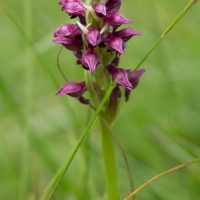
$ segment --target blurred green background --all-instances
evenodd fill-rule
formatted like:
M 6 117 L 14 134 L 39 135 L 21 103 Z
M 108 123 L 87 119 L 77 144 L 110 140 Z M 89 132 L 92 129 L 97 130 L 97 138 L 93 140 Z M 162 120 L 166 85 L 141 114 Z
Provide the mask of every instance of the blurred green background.
M 0 6 L 6 8 L 7 14 L 1 10 L 0 15 L 0 144 L 0 200 L 37 200 L 48 183 L 83 132 L 93 112 L 89 107 L 81 104 L 69 96 L 59 97 L 54 95 L 55 91 L 65 82 L 58 70 L 56 64 L 56 59 L 60 46 L 52 42 L 54 30 L 64 23 L 70 23 L 68 15 L 60 11 L 61 7 L 57 4 L 58 0 L 47 1 L 15 0 L 10 1 L 1 0 Z M 141 67 L 147 70 L 140 80 L 140 84 L 132 94 L 129 102 L 123 104 L 113 128 L 128 158 L 135 187 L 137 187 L 156 174 L 200 156 L 200 34 L 200 4 L 197 4 L 173 29 L 150 56 Z M 155 42 L 188 2 L 188 0 L 142 0 L 123 0 L 120 12 L 133 21 L 130 27 L 141 32 L 142 37 L 133 37 L 126 49 L 126 54 L 121 57 L 120 67 L 133 70 Z M 101 154 L 99 124 L 96 122 L 87 138 L 84 142 L 60 184 L 54 199 L 61 200 L 98 200 L 105 199 L 104 188 L 104 174 Z M 137 200 L 200 200 L 200 164 L 196 164 L 163 177 L 148 186 L 137 194 Z M 76 60 L 72 53 L 64 49 L 61 54 L 60 63 L 63 70 L 70 81 L 82 81 L 84 77 L 83 69 L 75 64 Z M 120 199 L 126 197 L 130 192 L 126 168 L 120 151 L 116 147 L 119 183 Z M 15 24 L 18 23 L 22 30 L 28 35 L 28 40 Z M 13 20 L 8 16 L 12 16 Z

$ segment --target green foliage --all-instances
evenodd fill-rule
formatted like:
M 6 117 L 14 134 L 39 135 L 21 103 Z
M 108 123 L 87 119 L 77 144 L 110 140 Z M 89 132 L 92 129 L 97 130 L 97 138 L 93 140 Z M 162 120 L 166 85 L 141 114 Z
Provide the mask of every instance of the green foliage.
M 0 89 L 1 93 L 0 104 L 0 162 L 1 172 L 0 199 L 11 199 L 37 200 L 65 158 L 77 142 L 88 123 L 93 113 L 88 114 L 90 108 L 69 97 L 58 97 L 53 94 L 65 82 L 56 66 L 56 57 L 60 47 L 52 42 L 54 30 L 63 23 L 67 23 L 69 18 L 66 13 L 61 12 L 56 0 L 52 1 L 29 1 L 29 7 L 24 1 L 16 0 L 11 2 L 2 0 L 0 7 L 4 6 L 10 16 L 14 19 L 15 24 L 1 9 L 0 16 L 0 38 L 1 42 L 0 59 L 1 64 L 0 73 Z M 200 79 L 199 57 L 200 47 L 199 33 L 200 29 L 199 24 L 200 18 L 199 14 L 200 4 L 195 7 L 171 31 L 142 65 L 146 70 L 137 88 L 131 95 L 129 102 L 124 104 L 114 125 L 114 130 L 128 158 L 135 187 L 157 174 L 172 167 L 190 160 L 200 155 L 200 122 L 200 93 L 199 89 Z M 133 20 L 133 27 L 142 33 L 142 37 L 134 37 L 129 43 L 121 60 L 120 67 L 134 69 L 143 57 L 187 3 L 189 0 L 167 0 L 135 1 L 127 0 L 122 3 L 122 12 L 129 19 Z M 104 199 L 104 176 L 100 143 L 100 131 L 97 123 L 91 130 L 90 134 L 73 161 L 57 190 L 54 199 L 86 200 L 91 199 Z M 197 164 L 166 176 L 149 185 L 137 195 L 137 199 L 162 200 L 198 200 L 200 195 L 199 186 L 200 182 L 199 165 Z M 70 52 L 63 50 L 61 54 L 60 65 L 69 80 L 82 81 L 84 77 L 83 70 L 75 64 L 75 59 Z M 120 199 L 130 194 L 129 183 L 124 162 L 119 150 L 117 150 Z M 18 24 L 29 39 L 24 36 L 15 23 Z

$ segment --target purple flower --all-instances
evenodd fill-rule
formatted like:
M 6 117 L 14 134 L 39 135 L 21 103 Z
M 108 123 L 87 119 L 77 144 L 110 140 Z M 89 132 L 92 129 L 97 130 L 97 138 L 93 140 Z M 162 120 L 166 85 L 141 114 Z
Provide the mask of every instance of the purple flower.
M 69 0 L 71 1 L 68 1 L 64 4 L 63 5 L 62 10 L 66 11 L 68 14 L 75 17 L 76 16 L 85 16 L 86 9 L 85 8 L 83 5 L 84 5 L 84 3 L 80 1 L 75 1 Z
M 119 37 L 118 37 L 111 35 L 110 42 L 109 40 L 108 44 L 111 50 L 114 50 L 120 53 L 120 54 L 124 54 L 123 47 L 122 49 L 123 45 L 123 40 Z
M 97 16 L 99 17 L 103 17 L 107 15 L 108 17 L 108 15 L 116 13 L 120 8 L 121 4 L 121 0 L 109 0 L 105 3 L 107 4 L 99 4 L 95 5 L 94 9 Z
M 96 5 L 94 9 L 97 16 L 100 17 L 106 16 L 106 8 L 105 4 L 100 4 Z
M 80 102 L 84 104 L 88 104 L 89 102 L 90 101 L 86 99 L 81 95 L 86 91 L 87 91 L 86 85 L 85 82 L 79 82 L 81 83 L 73 82 L 68 82 L 64 84 L 55 94 L 61 96 L 66 95 L 70 95 L 68 96 L 74 97 L 80 101 Z
M 121 6 L 121 0 L 108 0 L 105 5 L 106 7 L 106 11 L 108 15 L 116 13 L 120 8 Z
M 123 24 L 128 24 L 132 23 L 130 20 L 126 19 L 123 15 L 119 13 L 114 13 L 116 14 L 112 14 L 108 16 L 107 16 L 104 18 L 105 22 L 106 22 L 114 28 L 116 28 L 122 25 Z
M 108 78 L 118 82 L 116 86 L 113 90 L 109 98 L 108 105 L 108 112 L 110 112 L 110 120 L 112 121 L 115 117 L 118 107 L 118 103 L 121 98 L 121 86 L 125 88 L 125 100 L 128 101 L 131 91 L 137 86 L 140 76 L 144 73 L 144 69 L 136 71 L 130 78 L 131 71 L 126 69 L 118 68 L 121 54 L 125 53 L 124 51 L 129 39 L 135 35 L 140 36 L 140 33 L 130 28 L 126 28 L 116 31 L 118 27 L 124 24 L 130 24 L 131 22 L 118 12 L 121 6 L 121 0 L 91 0 L 86 4 L 80 0 L 59 0 L 59 4 L 62 6 L 62 10 L 66 11 L 72 19 L 78 16 L 79 21 L 75 22 L 78 24 L 62 24 L 54 33 L 54 42 L 62 44 L 67 49 L 72 51 L 77 58 L 77 64 L 82 65 L 83 68 L 90 71 L 90 73 L 94 72 L 100 62 L 103 68 L 109 72 L 105 76 L 111 75 Z M 82 103 L 87 104 L 90 102 L 81 95 L 87 90 L 85 82 L 75 83 L 77 82 L 68 82 L 60 88 L 56 93 L 57 95 L 61 96 L 66 94 L 79 100 Z M 93 82 L 94 88 L 100 100 L 103 95 L 102 87 L 107 87 L 107 85 L 100 83 L 97 84 Z M 98 75 L 101 76 L 105 75 L 104 73 Z
M 79 82 L 81 83 L 73 82 L 68 82 L 64 84 L 56 93 L 56 95 L 62 96 L 64 95 L 68 95 L 74 97 L 80 97 L 87 89 L 86 90 L 86 86 L 85 82 Z
M 71 38 L 61 37 L 58 37 L 52 41 L 56 43 L 61 43 L 63 46 L 69 50 L 74 51 L 82 50 L 83 48 L 83 44 L 81 40 L 77 38 Z
M 119 85 L 124 87 L 125 88 L 129 90 L 132 90 L 132 86 L 130 82 L 129 81 L 128 77 L 129 73 L 130 70 L 125 70 L 121 68 L 118 68 L 111 64 L 107 66 L 107 69 L 111 74 L 113 82 L 115 79 L 119 79 L 118 82 Z
M 95 54 L 93 50 L 90 48 L 88 48 L 88 49 L 84 55 L 82 59 L 82 64 L 86 67 L 88 67 L 91 73 L 94 72 L 95 69 L 99 62 L 99 60 L 97 54 Z
M 97 40 L 100 36 L 98 29 L 94 28 L 90 28 L 88 33 L 87 33 L 85 37 L 86 37 L 86 39 L 90 45 L 93 45 L 91 46 L 95 47 L 97 43 Z
M 138 85 L 140 76 L 145 72 L 145 69 L 141 69 L 136 71 L 135 72 L 129 80 L 130 84 L 131 82 L 132 88 L 133 89 L 135 89 L 137 86 Z M 125 100 L 128 101 L 130 94 L 131 91 L 126 89 L 125 90 Z M 129 71 L 129 76 L 131 73 L 131 71 Z
M 82 33 L 82 32 L 78 26 L 73 24 L 64 24 L 60 26 L 54 33 L 54 37 L 59 37 L 63 36 L 68 37 L 74 37 L 78 35 L 81 35 Z
M 134 30 L 130 28 L 125 28 L 119 31 L 117 31 L 113 34 L 116 36 L 122 38 L 124 42 L 127 42 L 132 36 L 136 35 L 140 36 L 141 34 L 137 31 Z
M 59 3 L 61 5 L 63 5 L 67 3 L 72 3 L 77 2 L 78 3 L 82 3 L 82 1 L 80 0 L 60 0 Z

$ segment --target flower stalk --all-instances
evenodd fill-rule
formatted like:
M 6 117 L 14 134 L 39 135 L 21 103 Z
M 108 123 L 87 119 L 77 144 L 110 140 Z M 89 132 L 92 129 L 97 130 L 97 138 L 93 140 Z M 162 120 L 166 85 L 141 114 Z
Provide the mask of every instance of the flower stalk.
M 102 120 L 100 120 L 101 130 L 101 140 L 102 152 L 104 164 L 105 174 L 107 197 L 106 199 L 109 200 L 118 200 L 119 198 L 118 189 L 117 172 L 115 156 L 115 150 L 112 136 L 109 131 L 105 124 Z
M 67 49 L 73 52 L 77 59 L 77 65 L 81 65 L 85 72 L 85 80 L 77 82 L 71 81 L 67 81 L 55 94 L 60 96 L 67 95 L 72 97 L 87 105 L 90 104 L 90 100 L 83 97 L 85 91 L 89 91 L 94 106 L 97 108 L 101 103 L 111 85 L 116 82 L 115 86 L 105 102 L 100 114 L 109 126 L 110 127 L 115 119 L 119 109 L 119 105 L 122 95 L 122 90 L 124 90 L 124 94 L 125 101 L 128 101 L 131 91 L 137 86 L 140 76 L 144 73 L 144 69 L 138 70 L 130 76 L 131 70 L 118 67 L 121 55 L 125 53 L 125 49 L 129 40 L 134 36 L 140 36 L 141 34 L 131 28 L 125 28 L 118 30 L 121 25 L 133 23 L 129 19 L 125 18 L 119 11 L 121 4 L 121 0 L 93 0 L 95 1 L 87 0 L 85 3 L 80 0 L 60 0 L 59 4 L 62 5 L 62 10 L 69 14 L 71 18 L 80 18 L 75 24 L 62 24 L 54 33 L 54 42 L 62 45 Z M 117 200 L 119 197 L 118 191 L 117 170 L 115 158 L 115 151 L 113 143 L 113 139 L 109 129 L 105 124 L 100 117 L 102 151 L 105 171 L 105 173 L 107 200 Z

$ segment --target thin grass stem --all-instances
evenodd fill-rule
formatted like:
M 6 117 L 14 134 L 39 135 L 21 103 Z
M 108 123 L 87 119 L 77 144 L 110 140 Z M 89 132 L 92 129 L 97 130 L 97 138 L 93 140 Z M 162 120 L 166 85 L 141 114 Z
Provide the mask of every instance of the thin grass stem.
M 186 163 L 180 165 L 168 170 L 157 175 L 147 181 L 139 187 L 132 192 L 129 196 L 124 199 L 125 200 L 127 200 L 133 196 L 142 189 L 149 184 L 155 180 L 165 175 L 178 170 L 180 169 L 196 163 L 200 162 L 200 158 L 196 158 L 198 159 L 195 159 Z
M 152 47 L 149 51 L 140 62 L 135 68 L 131 74 L 130 73 L 129 77 L 133 77 L 132 76 L 134 73 L 143 63 L 154 50 L 162 40 L 170 31 L 181 19 L 199 0 L 191 0 L 184 8 L 176 18 L 164 32 Z
M 65 79 L 66 82 L 68 82 L 68 80 L 62 70 L 60 66 L 59 61 L 60 55 L 63 48 L 63 45 L 62 45 L 58 53 L 57 58 L 57 66 L 59 70 L 59 71 L 64 79 Z
M 30 125 L 30 121 L 32 109 L 32 98 L 33 78 L 33 63 L 31 63 L 32 58 L 32 54 L 30 50 L 28 50 L 24 58 L 25 60 L 25 67 L 24 65 L 25 70 L 25 74 L 24 87 L 25 85 L 24 92 L 24 104 L 23 108 L 24 114 L 24 121 L 23 125 L 24 139 L 22 145 L 22 151 L 21 149 L 22 155 L 22 161 L 20 181 L 19 187 L 19 199 L 22 200 L 27 198 L 28 192 L 29 179 L 30 165 L 30 135 L 29 137 L 31 130 Z M 31 0 L 24 0 L 23 4 L 24 8 L 24 30 L 26 30 L 26 35 L 30 38 L 32 38 L 32 14 L 31 10 L 32 6 Z

